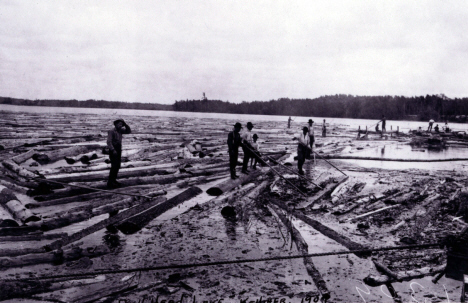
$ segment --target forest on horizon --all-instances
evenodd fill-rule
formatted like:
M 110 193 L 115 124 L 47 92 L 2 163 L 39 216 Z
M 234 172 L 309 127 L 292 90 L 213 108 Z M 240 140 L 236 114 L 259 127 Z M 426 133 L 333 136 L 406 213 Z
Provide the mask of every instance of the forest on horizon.
M 380 119 L 384 114 L 388 120 L 412 120 L 427 121 L 432 118 L 439 121 L 444 120 L 456 122 L 467 122 L 468 108 L 468 98 L 458 98 L 450 99 L 443 95 L 430 95 L 414 97 L 396 96 L 357 96 L 340 94 L 308 99 L 299 99 L 281 98 L 276 100 L 235 103 L 219 100 L 186 100 L 176 101 L 171 105 L 152 103 L 134 103 L 117 101 L 91 100 L 82 101 L 74 100 L 36 100 L 18 99 L 6 97 L 0 97 L 0 104 L 35 106 L 72 107 L 153 110 L 165 110 L 195 112 L 244 114 L 273 115 L 341 118 L 372 119 Z

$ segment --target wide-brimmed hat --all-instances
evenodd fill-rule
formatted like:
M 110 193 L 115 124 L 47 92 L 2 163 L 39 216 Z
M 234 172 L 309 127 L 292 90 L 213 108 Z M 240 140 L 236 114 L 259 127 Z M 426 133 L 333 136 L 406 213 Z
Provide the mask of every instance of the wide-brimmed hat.
M 253 134 L 253 138 L 258 138 L 258 135 L 257 134 Z
M 242 127 L 241 123 L 237 122 L 238 123 L 235 123 L 234 127 L 238 127 L 242 128 Z
M 253 127 L 254 126 L 251 122 L 247 122 L 247 128 L 249 126 Z
M 308 127 L 304 126 L 302 130 L 304 131 L 304 130 L 308 131 L 310 129 Z
M 314 123 L 314 122 L 311 118 L 310 120 L 309 118 L 308 123 Z
M 119 121 L 123 123 L 124 125 L 125 123 L 125 121 L 121 118 L 119 118 L 113 122 L 115 126 L 117 123 L 118 121 L 119 123 Z

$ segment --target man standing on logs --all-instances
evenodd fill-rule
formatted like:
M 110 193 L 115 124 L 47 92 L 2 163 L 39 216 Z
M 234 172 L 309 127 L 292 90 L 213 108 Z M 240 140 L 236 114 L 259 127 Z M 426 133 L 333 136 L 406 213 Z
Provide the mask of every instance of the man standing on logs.
M 115 128 L 108 131 L 107 145 L 109 149 L 109 158 L 111 162 L 111 167 L 108 180 L 107 187 L 110 188 L 115 188 L 120 186 L 120 184 L 116 179 L 121 165 L 122 143 L 122 135 L 131 133 L 130 127 L 126 124 L 124 120 L 119 118 L 120 119 L 115 120 L 114 123 Z
M 298 147 L 297 151 L 298 157 L 297 155 L 298 162 L 298 166 L 299 174 L 304 175 L 304 172 L 302 168 L 308 153 L 308 150 L 311 149 L 310 144 L 309 130 L 308 127 L 303 127 L 303 132 L 299 135 L 298 140 Z
M 237 177 L 235 167 L 236 169 L 238 158 L 238 149 L 241 144 L 241 138 L 240 133 L 239 133 L 242 127 L 240 123 L 238 121 L 234 126 L 234 130 L 230 132 L 229 131 L 227 143 L 228 144 L 229 160 L 230 171 L 231 175 L 231 179 L 236 179 Z
M 253 125 L 250 121 L 247 124 L 247 130 L 243 132 L 241 136 L 242 140 L 242 147 L 244 154 L 242 170 L 241 172 L 244 174 L 248 174 L 248 170 L 247 170 L 249 159 L 254 157 L 255 156 L 252 151 L 254 150 L 253 145 L 252 147 L 253 141 L 253 135 L 251 131 L 253 129 Z

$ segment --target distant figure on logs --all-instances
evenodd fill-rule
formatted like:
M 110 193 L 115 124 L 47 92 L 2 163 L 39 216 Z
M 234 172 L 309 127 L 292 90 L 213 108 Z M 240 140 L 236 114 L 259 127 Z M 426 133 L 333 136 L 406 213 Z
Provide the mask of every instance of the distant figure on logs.
M 122 135 L 131 133 L 130 127 L 126 124 L 124 120 L 119 118 L 120 119 L 115 120 L 114 123 L 115 128 L 108 131 L 107 145 L 109 149 L 109 158 L 111 162 L 111 167 L 107 184 L 107 188 L 115 188 L 121 185 L 116 179 L 121 165 L 122 143 Z
M 304 175 L 304 172 L 302 168 L 310 148 L 310 142 L 309 131 L 308 127 L 303 127 L 302 133 L 298 135 L 298 147 L 297 151 L 298 157 L 297 155 L 298 162 L 298 166 L 299 174 Z
M 288 121 L 288 130 L 290 128 L 292 119 L 291 120 L 291 116 L 289 116 Z
M 375 129 L 375 130 L 378 134 L 380 132 L 379 127 L 379 125 L 380 121 L 379 121 L 376 126 Z
M 437 123 L 436 126 L 434 128 L 435 132 L 438 133 L 439 133 L 439 127 Z
M 246 126 L 247 126 L 247 130 L 244 131 L 241 136 L 242 140 L 242 148 L 244 153 L 243 164 L 242 168 L 241 173 L 246 174 L 248 174 L 248 170 L 247 168 L 249 160 L 249 159 L 254 157 L 253 151 L 254 149 L 252 145 L 253 141 L 253 136 L 251 131 L 253 128 L 253 124 L 249 121 Z
M 313 151 L 313 145 L 315 141 L 314 132 L 314 121 L 311 119 L 309 119 L 308 123 L 309 127 L 308 125 L 309 131 L 308 129 L 309 137 L 309 142 L 311 151 Z
M 382 130 L 381 134 L 383 135 L 384 132 L 386 132 L 386 118 L 383 114 L 382 117 L 382 119 L 380 120 L 382 123 Z
M 322 137 L 326 137 L 326 121 L 324 118 L 322 126 Z
M 236 169 L 238 158 L 238 149 L 241 144 L 241 140 L 240 131 L 242 127 L 240 123 L 238 121 L 234 126 L 234 127 L 233 131 L 229 132 L 228 136 L 227 145 L 228 143 L 229 160 L 229 164 L 231 176 L 231 179 L 235 179 L 239 177 L 236 174 Z
M 441 129 L 443 129 L 445 133 L 449 133 L 450 132 L 450 128 L 448 126 L 448 121 L 446 121 L 444 127 Z
M 257 142 L 258 138 L 258 136 L 257 134 L 253 134 L 252 139 L 253 137 L 253 141 L 252 145 L 254 153 L 256 156 L 252 157 L 251 164 L 252 168 L 255 169 L 256 169 L 257 161 L 258 161 L 257 158 L 259 155 L 259 143 Z
M 429 121 L 429 125 L 427 131 L 427 132 L 431 132 L 432 128 L 433 125 L 435 121 L 432 119 L 430 120 Z

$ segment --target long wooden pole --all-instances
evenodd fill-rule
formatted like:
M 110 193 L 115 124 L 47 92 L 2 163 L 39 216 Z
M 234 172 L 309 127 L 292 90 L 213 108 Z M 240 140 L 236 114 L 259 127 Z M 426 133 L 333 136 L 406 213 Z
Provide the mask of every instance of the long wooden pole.
M 348 175 L 342 171 L 334 165 L 328 161 L 320 155 L 317 152 L 313 151 L 315 155 L 316 153 L 318 156 L 329 164 L 336 169 L 346 176 Z
M 282 167 L 293 173 L 298 175 L 299 177 L 304 179 L 308 181 L 314 185 L 321 189 L 324 189 L 315 183 L 310 179 L 304 176 L 297 173 L 297 172 L 290 168 L 276 161 L 275 162 L 277 163 Z M 273 160 L 269 157 L 266 157 L 270 160 Z

